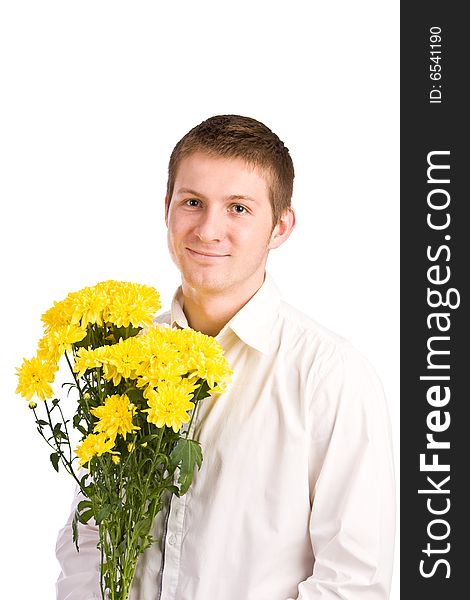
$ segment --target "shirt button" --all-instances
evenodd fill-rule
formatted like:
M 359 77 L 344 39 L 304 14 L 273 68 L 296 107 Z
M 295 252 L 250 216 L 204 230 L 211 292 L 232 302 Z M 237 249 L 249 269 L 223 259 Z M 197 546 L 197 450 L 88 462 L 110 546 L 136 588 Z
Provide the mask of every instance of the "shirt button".
M 174 544 L 175 546 L 176 541 L 176 537 L 175 535 L 171 535 L 168 540 L 168 543 L 173 546 Z

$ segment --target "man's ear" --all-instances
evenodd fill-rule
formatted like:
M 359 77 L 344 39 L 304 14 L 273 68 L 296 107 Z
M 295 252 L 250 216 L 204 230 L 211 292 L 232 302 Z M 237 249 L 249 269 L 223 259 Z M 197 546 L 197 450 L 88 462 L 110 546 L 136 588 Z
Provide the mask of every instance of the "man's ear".
M 168 217 L 170 201 L 168 194 L 165 197 L 165 223 L 168 228 Z
M 277 248 L 283 244 L 287 240 L 294 228 L 296 223 L 295 213 L 292 208 L 288 208 L 283 212 L 273 230 L 271 234 L 270 242 L 268 247 L 271 249 Z

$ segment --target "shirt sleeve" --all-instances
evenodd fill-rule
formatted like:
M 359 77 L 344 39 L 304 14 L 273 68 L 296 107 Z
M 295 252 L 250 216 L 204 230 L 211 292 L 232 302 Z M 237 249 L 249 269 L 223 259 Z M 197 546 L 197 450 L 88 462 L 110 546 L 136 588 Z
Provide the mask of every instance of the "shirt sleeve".
M 65 525 L 59 532 L 56 545 L 56 556 L 60 564 L 61 570 L 56 586 L 56 600 L 101 600 L 100 581 L 100 553 L 97 547 L 99 539 L 98 528 L 92 520 L 86 525 L 78 523 L 78 533 L 79 553 L 72 539 L 72 522 L 78 503 L 85 498 L 78 490 L 71 509 L 71 513 Z
M 385 600 L 389 598 L 393 559 L 395 527 L 395 489 L 390 424 L 382 387 L 374 371 L 360 354 L 348 347 L 335 358 L 332 366 L 312 390 L 310 423 L 311 429 L 310 467 L 312 506 L 309 528 L 315 561 L 312 575 L 299 584 L 297 600 Z

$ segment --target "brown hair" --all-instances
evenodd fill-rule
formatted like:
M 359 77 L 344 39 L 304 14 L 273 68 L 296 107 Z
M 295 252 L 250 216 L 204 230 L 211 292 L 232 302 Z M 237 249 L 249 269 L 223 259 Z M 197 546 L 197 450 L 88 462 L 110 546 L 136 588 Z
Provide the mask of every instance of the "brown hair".
M 173 191 L 178 168 L 184 158 L 198 151 L 204 152 L 216 156 L 244 159 L 247 163 L 262 170 L 267 176 L 268 191 L 271 203 L 273 219 L 273 226 L 277 223 L 283 212 L 291 206 L 291 199 L 293 190 L 294 168 L 288 149 L 275 133 L 262 123 L 252 118 L 238 115 L 217 115 L 204 121 L 189 131 L 176 145 L 170 157 L 168 172 L 167 194 L 170 202 Z

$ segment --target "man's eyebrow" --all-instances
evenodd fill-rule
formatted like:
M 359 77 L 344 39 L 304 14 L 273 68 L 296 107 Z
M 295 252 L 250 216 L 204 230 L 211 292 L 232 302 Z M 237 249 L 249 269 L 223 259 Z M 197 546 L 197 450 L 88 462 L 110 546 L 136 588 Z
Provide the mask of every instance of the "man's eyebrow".
M 204 194 L 201 193 L 189 188 L 179 188 L 176 193 L 179 195 L 180 194 L 189 194 L 203 198 L 205 198 Z
M 205 195 L 197 191 L 190 188 L 183 188 L 185 187 L 177 189 L 177 195 L 184 194 L 190 194 L 201 198 L 206 199 Z M 233 201 L 237 200 L 241 200 L 255 202 L 257 201 L 253 198 L 242 194 L 233 194 L 229 196 L 228 195 L 227 199 Z
M 234 194 L 228 197 L 229 200 L 247 200 L 252 202 L 256 202 L 256 200 L 255 199 L 245 195 L 238 194 Z

